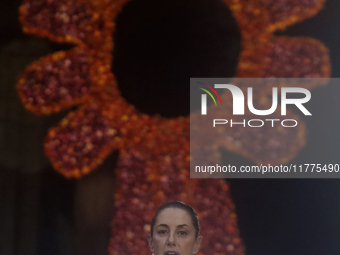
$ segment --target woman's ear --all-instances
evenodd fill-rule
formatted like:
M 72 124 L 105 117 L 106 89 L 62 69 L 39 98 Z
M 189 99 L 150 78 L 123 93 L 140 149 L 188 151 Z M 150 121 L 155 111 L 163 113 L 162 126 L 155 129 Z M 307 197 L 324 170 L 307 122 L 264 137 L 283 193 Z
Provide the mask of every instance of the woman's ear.
M 201 236 L 197 237 L 197 238 L 194 245 L 193 254 L 199 253 L 198 252 L 200 248 L 203 237 Z
M 149 246 L 151 251 L 154 252 L 153 238 L 152 237 L 150 233 L 148 236 L 148 238 Z

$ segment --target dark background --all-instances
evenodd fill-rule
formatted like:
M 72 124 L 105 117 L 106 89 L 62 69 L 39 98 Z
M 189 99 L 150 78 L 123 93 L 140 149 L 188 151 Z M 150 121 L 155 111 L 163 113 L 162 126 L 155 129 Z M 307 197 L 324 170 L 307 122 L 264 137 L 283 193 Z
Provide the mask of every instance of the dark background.
M 48 128 L 56 124 L 67 112 L 61 113 L 46 117 L 37 117 L 24 110 L 16 95 L 15 87 L 17 75 L 31 62 L 54 51 L 71 48 L 69 45 L 60 45 L 21 33 L 17 11 L 20 1 L 1 1 L 0 16 L 0 141 L 0 230 L 0 254 L 12 255 L 35 254 L 107 254 L 107 247 L 110 231 L 108 223 L 113 214 L 114 175 L 113 171 L 118 153 L 114 152 L 97 171 L 79 181 L 67 180 L 55 173 L 44 156 L 42 148 L 43 140 Z M 340 254 L 340 179 L 234 179 L 230 181 L 233 198 L 236 206 L 241 236 L 244 241 L 248 255 Z M 305 118 L 308 129 L 308 143 L 291 163 L 339 163 L 338 154 L 340 118 L 338 113 L 340 89 L 335 86 L 312 89 L 312 99 L 307 108 L 313 113 L 313 118 Z M 324 9 L 317 16 L 295 25 L 278 35 L 309 36 L 319 39 L 330 49 L 332 62 L 332 77 L 340 77 L 340 52 L 339 19 L 340 2 L 336 0 L 328 0 Z M 230 164 L 238 165 L 252 162 L 237 155 L 226 152 Z M 156 108 L 153 104 L 139 105 L 146 110 Z M 172 93 L 159 86 L 157 92 L 167 94 Z M 134 101 L 134 95 L 127 92 L 126 97 Z M 208 39 L 206 49 L 211 48 Z M 174 114 L 166 108 L 167 114 Z M 176 63 L 175 56 L 172 62 Z

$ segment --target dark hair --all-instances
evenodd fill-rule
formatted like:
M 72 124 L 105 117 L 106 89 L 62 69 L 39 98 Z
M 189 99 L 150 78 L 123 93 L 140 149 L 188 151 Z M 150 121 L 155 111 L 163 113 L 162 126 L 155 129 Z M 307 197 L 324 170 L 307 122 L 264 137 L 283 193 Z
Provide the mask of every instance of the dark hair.
M 156 222 L 158 216 L 160 212 L 161 212 L 165 209 L 170 208 L 176 208 L 181 209 L 185 211 L 190 215 L 192 222 L 192 223 L 195 228 L 195 239 L 196 237 L 196 240 L 200 233 L 200 227 L 199 223 L 198 216 L 195 210 L 189 205 L 179 201 L 174 201 L 161 205 L 163 206 L 159 207 L 154 216 L 152 220 L 151 229 L 151 236 L 153 236 L 153 232 L 154 226 Z

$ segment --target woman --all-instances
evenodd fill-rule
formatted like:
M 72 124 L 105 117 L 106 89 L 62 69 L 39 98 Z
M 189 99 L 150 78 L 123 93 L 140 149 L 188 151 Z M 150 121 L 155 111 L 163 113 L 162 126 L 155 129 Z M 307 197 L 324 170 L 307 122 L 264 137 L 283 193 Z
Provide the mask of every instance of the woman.
M 174 201 L 176 202 L 170 202 L 163 205 L 157 210 L 152 220 L 151 228 L 151 232 L 148 237 L 149 244 L 150 248 L 154 255 L 192 255 L 198 253 L 202 240 L 202 236 L 200 236 L 200 227 L 197 214 L 192 207 L 182 202 Z

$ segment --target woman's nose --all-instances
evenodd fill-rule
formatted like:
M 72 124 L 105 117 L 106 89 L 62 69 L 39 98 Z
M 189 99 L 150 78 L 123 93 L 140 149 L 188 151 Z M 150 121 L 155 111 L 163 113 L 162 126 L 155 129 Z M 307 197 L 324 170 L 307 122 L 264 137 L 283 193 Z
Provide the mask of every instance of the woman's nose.
M 167 245 L 170 246 L 175 246 L 176 244 L 176 240 L 175 233 L 170 233 L 168 237 L 168 240 Z

